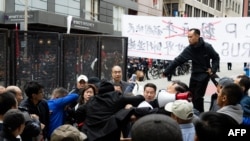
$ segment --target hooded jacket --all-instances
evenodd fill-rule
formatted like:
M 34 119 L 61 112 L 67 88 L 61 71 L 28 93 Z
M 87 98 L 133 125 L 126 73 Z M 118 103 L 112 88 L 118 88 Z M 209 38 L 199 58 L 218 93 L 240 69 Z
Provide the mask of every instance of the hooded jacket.
M 240 104 L 236 104 L 238 105 L 228 105 L 223 107 L 216 112 L 221 113 L 222 113 L 227 115 L 231 117 L 239 124 L 241 124 L 243 120 L 243 112 L 242 108 Z

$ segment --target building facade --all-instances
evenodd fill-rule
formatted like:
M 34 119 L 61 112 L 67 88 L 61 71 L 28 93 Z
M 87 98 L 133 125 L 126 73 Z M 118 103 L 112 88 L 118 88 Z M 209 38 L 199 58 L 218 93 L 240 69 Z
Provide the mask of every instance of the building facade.
M 67 24 L 67 18 L 69 15 L 73 17 L 71 24 L 71 33 L 79 33 L 86 34 L 87 33 L 96 34 L 121 35 L 122 23 L 122 15 L 126 14 L 133 15 L 139 15 L 162 16 L 162 0 L 0 0 L 0 24 L 1 28 L 15 29 L 15 26 L 18 25 L 18 28 L 23 29 L 25 22 L 24 23 L 25 16 L 24 12 L 26 8 L 26 1 L 27 3 L 28 30 L 48 31 L 57 32 L 66 32 Z
M 170 16 L 189 17 L 240 17 L 242 16 L 243 8 L 243 0 L 164 0 L 163 3 L 163 15 L 166 16 Z

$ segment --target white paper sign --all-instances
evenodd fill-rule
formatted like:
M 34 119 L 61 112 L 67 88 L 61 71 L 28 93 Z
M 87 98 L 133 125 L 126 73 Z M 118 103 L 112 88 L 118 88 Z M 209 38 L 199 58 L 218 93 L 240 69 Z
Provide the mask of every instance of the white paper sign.
M 133 56 L 150 58 L 159 59 L 172 60 L 182 52 L 184 48 L 188 45 L 187 31 L 191 28 L 196 28 L 200 29 L 201 33 L 201 37 L 203 37 L 206 42 L 210 43 L 219 54 L 222 62 L 244 62 L 250 60 L 250 17 L 241 17 L 212 18 L 206 18 L 198 17 L 200 18 L 190 17 L 163 17 L 141 16 L 124 15 L 122 21 L 123 26 L 122 31 L 122 36 L 128 37 L 128 56 Z

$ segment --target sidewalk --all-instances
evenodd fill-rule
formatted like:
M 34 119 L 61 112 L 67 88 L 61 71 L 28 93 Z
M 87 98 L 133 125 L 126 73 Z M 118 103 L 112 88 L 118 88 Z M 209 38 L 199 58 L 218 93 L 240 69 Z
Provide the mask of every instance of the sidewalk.
M 243 68 L 243 62 L 239 63 L 238 62 L 236 63 L 232 63 L 232 70 L 227 70 L 227 63 L 221 63 L 220 66 L 220 72 L 219 72 L 216 74 L 220 77 L 226 77 L 224 76 L 230 77 L 234 77 L 240 74 L 244 73 Z M 210 97 L 215 91 L 216 93 L 216 88 L 212 82 L 211 80 L 208 85 L 204 99 L 205 112 L 206 111 L 209 109 L 210 103 Z M 146 80 L 144 83 L 144 84 L 148 83 L 152 83 L 156 84 L 157 88 L 157 90 L 163 89 L 167 89 L 166 88 L 169 83 L 167 80 L 167 78 L 156 79 L 150 78 L 150 80 Z M 189 84 L 190 74 L 186 75 L 178 76 L 174 76 L 173 75 L 172 80 L 179 80 L 186 83 L 187 85 Z M 150 74 L 149 75 L 150 77 Z

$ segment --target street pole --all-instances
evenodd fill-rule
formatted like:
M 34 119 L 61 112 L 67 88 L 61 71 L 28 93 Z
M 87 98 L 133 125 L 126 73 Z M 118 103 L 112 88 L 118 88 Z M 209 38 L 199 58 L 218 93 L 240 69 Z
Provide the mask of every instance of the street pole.
M 24 51 L 24 56 L 26 59 L 27 55 L 28 41 L 28 37 L 27 39 L 28 33 L 27 35 L 28 27 L 28 0 L 25 0 L 25 4 L 24 15 L 24 40 L 25 44 Z
M 24 15 L 24 31 L 27 31 L 28 29 L 28 0 L 25 0 L 25 4 Z

